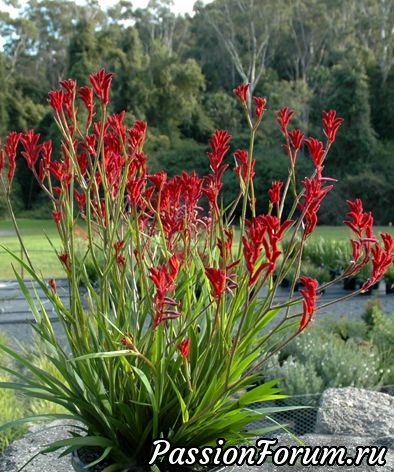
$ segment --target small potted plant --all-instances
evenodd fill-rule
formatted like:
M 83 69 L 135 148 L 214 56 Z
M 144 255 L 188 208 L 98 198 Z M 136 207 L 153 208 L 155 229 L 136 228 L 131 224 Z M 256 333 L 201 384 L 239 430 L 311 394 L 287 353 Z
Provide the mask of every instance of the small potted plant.
M 214 463 L 212 455 L 213 447 L 231 447 L 258 438 L 279 425 L 259 430 L 248 425 L 273 413 L 274 408 L 264 408 L 264 402 L 284 398 L 274 378 L 261 384 L 261 367 L 279 349 L 307 328 L 316 310 L 316 295 L 335 280 L 321 285 L 304 270 L 302 260 L 304 244 L 316 228 L 320 204 L 333 188 L 334 180 L 324 175 L 324 161 L 342 121 L 334 111 L 323 112 L 324 143 L 289 127 L 293 112 L 284 107 L 277 115 L 289 160 L 289 173 L 285 182 L 276 181 L 268 191 L 269 204 L 265 213 L 257 215 L 254 182 L 254 138 L 265 113 L 266 99 L 254 96 L 254 112 L 249 112 L 249 86 L 244 83 L 234 90 L 244 110 L 250 133 L 250 149 L 234 151 L 240 193 L 232 206 L 221 206 L 222 175 L 229 169 L 230 134 L 218 129 L 210 139 L 208 157 L 211 171 L 205 176 L 184 172 L 171 178 L 163 170 L 152 175 L 144 148 L 148 124 L 139 120 L 130 128 L 125 125 L 125 113 L 110 114 L 109 110 L 112 75 L 103 69 L 89 77 L 91 85 L 80 87 L 71 79 L 59 82 L 61 88 L 48 94 L 61 139 L 60 155 L 54 160 L 51 141 L 42 142 L 33 130 L 22 133 L 11 132 L 0 149 L 0 179 L 24 256 L 12 255 L 45 294 L 65 331 L 66 343 L 57 337 L 43 302 L 27 290 L 25 281 L 14 272 L 36 318 L 35 329 L 47 351 L 47 358 L 64 381 L 33 364 L 32 360 L 1 344 L 0 348 L 31 374 L 27 377 L 14 368 L 15 382 L 0 385 L 61 405 L 68 413 L 27 417 L 18 423 L 62 418 L 75 422 L 74 434 L 43 449 L 46 453 L 65 447 L 66 452 L 81 455 L 86 447 L 94 454 L 86 462 L 105 464 L 105 472 L 145 470 L 197 469 Z M 10 198 L 17 157 L 21 155 L 48 197 L 49 208 L 61 240 L 61 249 L 55 249 L 68 282 L 69 302 L 66 306 L 57 294 L 56 280 L 46 281 L 32 262 L 19 231 Z M 362 268 L 367 257 L 373 259 L 373 269 L 364 289 L 381 277 L 392 262 L 393 238 L 384 233 L 371 244 L 372 223 L 359 200 L 349 203 L 348 224 L 353 232 L 353 259 L 342 276 L 351 276 Z M 301 190 L 296 187 L 297 154 L 304 142 L 316 169 L 311 176 L 304 179 Z M 298 297 L 292 288 L 285 303 L 276 299 L 279 282 L 291 268 L 303 286 Z M 78 260 L 75 228 L 83 220 L 87 237 L 83 257 Z M 235 241 L 232 225 L 236 214 L 239 218 L 239 241 Z M 165 452 L 157 453 L 157 441 L 166 441 Z M 195 459 L 182 457 L 181 450 L 193 451 Z M 282 250 L 280 244 L 286 235 L 289 239 L 288 249 Z M 86 264 L 94 265 L 95 284 Z M 206 447 L 208 460 L 197 452 Z M 272 342 L 279 332 L 281 343 Z

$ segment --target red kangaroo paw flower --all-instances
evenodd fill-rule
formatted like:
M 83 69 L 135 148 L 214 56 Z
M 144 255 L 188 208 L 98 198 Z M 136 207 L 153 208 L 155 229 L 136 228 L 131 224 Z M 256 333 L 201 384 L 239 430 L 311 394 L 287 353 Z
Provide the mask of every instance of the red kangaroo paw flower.
M 344 120 L 345 119 L 336 116 L 336 110 L 331 110 L 329 111 L 323 111 L 323 123 L 324 131 L 327 137 L 329 142 L 332 143 L 335 141 L 338 130 Z
M 191 344 L 191 340 L 192 339 L 188 338 L 178 344 L 178 346 L 177 346 L 183 358 L 186 359 L 188 358 Z
M 246 103 L 248 99 L 249 91 L 249 85 L 248 83 L 244 83 L 237 86 L 233 91 L 233 93 L 242 101 L 240 102 Z
M 109 104 L 109 93 L 113 75 L 113 73 L 107 73 L 104 68 L 94 74 L 90 74 L 90 81 L 96 94 L 102 101 L 105 106 Z
M 308 325 L 311 321 L 316 308 L 316 291 L 319 284 L 317 280 L 306 276 L 300 278 L 300 282 L 304 285 L 305 289 L 299 290 L 304 299 L 303 306 L 303 315 L 298 329 L 298 333 L 304 330 Z

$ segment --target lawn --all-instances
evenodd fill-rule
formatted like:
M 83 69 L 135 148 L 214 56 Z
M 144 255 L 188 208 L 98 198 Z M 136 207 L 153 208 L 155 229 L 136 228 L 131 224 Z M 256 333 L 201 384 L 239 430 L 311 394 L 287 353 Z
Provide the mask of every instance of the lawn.
M 34 265 L 38 271 L 42 273 L 44 277 L 54 277 L 65 276 L 62 267 L 47 238 L 48 237 L 57 249 L 61 249 L 60 242 L 55 225 L 52 220 L 43 220 L 21 219 L 19 222 L 20 229 L 30 256 Z M 20 248 L 18 240 L 13 230 L 11 222 L 6 220 L 0 221 L 0 244 L 17 253 L 20 254 Z M 319 226 L 311 237 L 315 239 L 321 237 L 325 239 L 345 240 L 349 238 L 350 230 L 344 226 Z M 13 279 L 14 277 L 12 266 L 13 259 L 4 249 L 0 248 L 0 279 Z M 377 227 L 375 232 L 385 231 L 394 235 L 394 227 Z M 16 267 L 20 272 L 20 267 L 17 263 Z
M 19 224 L 20 230 L 30 257 L 37 271 L 42 273 L 44 277 L 53 277 L 64 276 L 64 272 L 58 259 L 52 248 L 50 243 L 47 238 L 48 237 L 56 248 L 61 250 L 60 240 L 55 226 L 52 220 L 40 220 L 20 219 Z M 5 247 L 14 252 L 20 256 L 21 253 L 18 239 L 13 229 L 11 221 L 3 221 L 0 221 L 0 244 Z M 20 265 L 0 246 L 0 279 L 13 279 L 15 278 L 12 266 L 13 263 L 20 274 L 21 269 Z M 28 277 L 25 272 L 24 276 Z

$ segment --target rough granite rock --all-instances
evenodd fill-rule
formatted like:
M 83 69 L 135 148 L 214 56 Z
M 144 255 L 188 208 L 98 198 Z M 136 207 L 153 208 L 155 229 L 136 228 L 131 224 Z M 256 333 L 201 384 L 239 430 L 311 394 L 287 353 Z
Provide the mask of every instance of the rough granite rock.
M 317 466 L 303 467 L 299 465 L 291 466 L 274 466 L 270 463 L 250 467 L 244 466 L 224 468 L 224 471 L 245 472 L 292 472 L 296 471 L 311 472 L 394 472 L 394 398 L 389 395 L 352 388 L 330 389 L 324 393 L 318 416 L 317 429 L 320 434 L 311 434 L 300 437 L 306 446 L 347 447 L 347 457 L 355 457 L 356 446 L 365 446 L 386 447 L 388 451 L 385 456 L 386 464 L 382 466 L 369 466 L 364 462 L 359 466 Z M 33 426 L 23 438 L 13 443 L 0 458 L 0 472 L 15 472 L 42 449 L 44 445 L 54 441 L 66 438 L 72 428 L 70 423 L 58 421 L 52 423 Z M 58 458 L 60 451 L 45 455 L 38 455 L 24 470 L 28 472 L 73 472 L 69 457 Z M 276 447 L 287 446 L 298 446 L 294 439 L 287 435 L 280 435 Z M 322 434 L 322 429 L 330 434 Z
M 394 437 L 394 397 L 384 393 L 375 392 L 352 387 L 334 388 L 326 390 L 323 394 L 321 399 L 317 417 L 315 432 L 318 434 L 339 434 L 343 435 L 347 434 L 357 436 Z
M 355 456 L 355 446 L 368 446 L 387 447 L 386 466 L 374 467 L 364 464 L 356 467 L 342 466 L 300 467 L 280 466 L 276 467 L 269 463 L 250 467 L 244 466 L 224 468 L 225 471 L 244 472 L 293 472 L 298 470 L 305 472 L 394 472 L 394 439 L 333 435 L 320 435 L 310 434 L 299 438 L 308 446 L 312 447 L 319 446 L 346 446 L 348 456 Z M 3 457 L 0 457 L 0 472 L 15 472 L 45 444 L 51 441 L 66 438 L 70 427 L 61 422 L 54 423 L 32 427 L 25 437 L 13 443 L 7 450 Z M 69 457 L 58 458 L 59 452 L 45 455 L 40 455 L 24 469 L 28 472 L 73 472 Z M 284 446 L 297 446 L 296 442 L 288 436 L 279 436 L 277 447 Z
M 69 436 L 70 424 L 65 421 L 56 421 L 54 422 L 41 424 L 32 426 L 29 431 L 25 436 L 11 444 L 0 458 L 0 472 L 16 472 L 46 445 L 57 440 L 65 439 Z M 69 457 L 58 458 L 62 451 L 59 451 L 45 455 L 39 454 L 32 462 L 23 469 L 26 472 L 73 472 Z
M 347 447 L 347 456 L 356 457 L 356 447 L 359 446 L 365 447 L 370 446 L 382 447 L 387 447 L 388 451 L 385 457 L 386 465 L 382 466 L 366 466 L 365 459 L 360 466 L 312 466 L 302 467 L 301 465 L 295 466 L 277 466 L 267 463 L 260 466 L 250 467 L 240 467 L 235 469 L 236 472 L 293 472 L 297 471 L 308 472 L 394 472 L 394 438 L 389 439 L 385 438 L 348 436 L 338 435 L 326 435 L 308 434 L 299 438 L 304 442 L 306 446 L 314 447 L 318 446 L 337 447 Z M 278 442 L 278 446 L 297 446 L 296 442 L 288 436 L 281 436 Z

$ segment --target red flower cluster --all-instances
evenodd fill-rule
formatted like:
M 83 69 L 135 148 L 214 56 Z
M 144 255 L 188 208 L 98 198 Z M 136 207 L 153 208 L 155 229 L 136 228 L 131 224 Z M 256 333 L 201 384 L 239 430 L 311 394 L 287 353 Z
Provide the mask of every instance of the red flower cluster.
M 268 190 L 268 193 L 270 201 L 273 205 L 277 205 L 279 207 L 280 202 L 281 198 L 281 190 L 283 186 L 283 182 L 279 181 L 275 181 L 272 183 L 272 187 Z
M 90 81 L 96 94 L 102 101 L 105 106 L 109 104 L 109 92 L 112 80 L 113 75 L 112 73 L 108 73 L 104 70 L 106 69 L 102 69 L 95 74 L 90 74 Z
M 125 258 L 122 254 L 121 252 L 125 245 L 125 241 L 123 240 L 121 240 L 114 243 L 115 255 L 115 260 L 118 265 L 119 266 L 123 268 L 124 267 L 126 263 L 126 259 Z
M 227 131 L 223 130 L 216 130 L 212 136 L 209 142 L 211 149 L 208 153 L 208 157 L 210 162 L 210 167 L 213 173 L 205 177 L 205 185 L 202 192 L 207 196 L 211 208 L 217 213 L 219 213 L 219 209 L 217 201 L 222 185 L 221 179 L 224 172 L 228 167 L 228 164 L 223 164 L 224 157 L 230 149 L 229 142 L 231 137 Z
M 318 176 L 321 176 L 323 169 L 322 165 L 324 161 L 325 155 L 326 154 L 322 142 L 312 137 L 305 140 L 305 144 L 307 145 L 308 149 L 316 169 Z
M 344 222 L 352 231 L 355 235 L 357 239 L 351 240 L 352 248 L 352 264 L 346 275 L 350 275 L 356 273 L 370 261 L 372 261 L 372 273 L 368 280 L 363 284 L 362 288 L 363 292 L 379 281 L 394 262 L 393 247 L 394 249 L 394 239 L 389 233 L 381 233 L 381 238 L 383 242 L 382 247 L 379 243 L 373 231 L 373 217 L 371 212 L 364 212 L 362 201 L 359 198 L 354 201 L 347 201 L 350 210 L 346 215 L 351 221 Z
M 346 225 L 355 233 L 359 240 L 361 240 L 364 238 L 374 238 L 373 227 L 374 220 L 371 212 L 364 212 L 363 207 L 363 203 L 359 198 L 354 201 L 347 200 L 347 203 L 350 209 L 346 216 L 353 221 L 345 221 L 344 224 Z
M 343 121 L 344 118 L 336 117 L 336 110 L 332 110 L 328 111 L 323 111 L 323 123 L 324 131 L 327 137 L 330 144 L 335 141 L 337 132 Z
M 38 144 L 39 139 L 41 134 L 37 134 L 32 130 L 26 131 L 28 132 L 20 134 L 20 141 L 24 150 L 22 151 L 22 155 L 25 159 L 30 170 L 34 169 L 39 157 L 42 147 L 42 146 Z
M 236 282 L 233 280 L 232 276 L 228 274 L 228 271 L 234 264 L 223 269 L 206 267 L 205 270 L 206 275 L 210 282 L 212 287 L 212 294 L 215 299 L 219 301 L 223 294 L 227 291 L 231 293 L 234 288 L 238 286 Z
M 4 148 L 4 152 L 7 157 L 8 161 L 8 175 L 7 175 L 9 186 L 11 186 L 14 176 L 16 168 L 16 160 L 17 148 L 20 138 L 20 134 L 13 131 L 8 134 Z M 4 162 L 4 157 L 2 159 Z
M 248 83 L 244 83 L 237 86 L 233 91 L 236 96 L 240 99 L 242 103 L 246 104 L 248 99 L 249 91 L 249 85 Z
M 88 130 L 91 125 L 93 119 L 94 113 L 94 100 L 93 96 L 94 96 L 93 88 L 86 86 L 82 86 L 84 87 L 80 87 L 78 91 L 78 95 L 81 100 L 84 104 L 88 113 L 88 115 L 86 125 L 86 130 L 87 128 Z
M 183 358 L 186 359 L 189 357 L 189 353 L 191 344 L 191 340 L 189 337 L 178 344 L 178 348 Z
M 293 159 L 294 163 L 295 163 L 296 154 L 300 149 L 302 145 L 304 138 L 304 133 L 297 129 L 294 129 L 294 130 L 288 133 L 288 134 L 290 138 L 290 142 L 292 147 L 295 152 Z
M 322 202 L 328 193 L 333 187 L 333 185 L 323 186 L 326 181 L 336 181 L 333 179 L 327 178 L 323 178 L 318 175 L 314 179 L 306 178 L 304 179 L 303 184 L 305 190 L 302 202 L 299 205 L 299 209 L 304 216 L 304 236 L 307 237 L 315 230 L 318 220 L 317 214 L 320 208 Z
M 394 262 L 394 238 L 390 234 L 386 233 L 381 233 L 381 237 L 383 241 L 383 248 L 377 243 L 375 243 L 371 250 L 372 266 L 372 273 L 368 280 L 362 285 L 362 290 L 366 290 L 375 284 L 382 279 L 384 275 Z
M 298 333 L 302 331 L 307 327 L 311 320 L 316 308 L 316 294 L 317 288 L 319 284 L 317 280 L 305 276 L 300 278 L 300 282 L 304 285 L 305 288 L 300 290 L 300 292 L 304 299 L 303 304 L 303 315 L 298 329 Z
M 233 154 L 237 162 L 235 169 L 236 174 L 237 174 L 241 181 L 241 188 L 247 180 L 248 176 L 248 151 L 239 149 Z M 250 177 L 252 180 L 255 175 L 255 161 L 253 158 L 250 165 Z
M 226 262 L 230 260 L 232 255 L 233 239 L 234 233 L 232 229 L 228 228 L 224 230 L 225 236 L 222 240 L 222 238 L 218 238 L 217 244 L 219 249 L 221 258 Z
M 294 114 L 294 111 L 289 110 L 288 107 L 283 107 L 285 108 L 280 109 L 277 115 L 277 120 L 281 128 L 282 133 L 286 136 L 288 135 L 288 126 L 290 121 Z
M 203 180 L 199 178 L 195 172 L 191 174 L 184 172 L 180 176 L 176 176 L 172 179 L 165 181 L 163 175 L 158 178 L 157 182 L 161 187 L 158 191 L 157 201 L 158 211 L 163 229 L 170 249 L 173 247 L 173 242 L 174 238 L 177 233 L 182 233 L 184 239 L 190 238 L 190 232 L 195 231 L 201 221 L 199 215 L 199 201 L 202 195 L 203 189 Z
M 243 251 L 248 272 L 250 276 L 250 285 L 254 285 L 258 279 L 263 270 L 266 270 L 265 279 L 274 272 L 277 260 L 281 253 L 279 248 L 279 244 L 288 228 L 293 224 L 293 220 L 288 220 L 281 224 L 279 218 L 269 215 L 260 215 L 247 221 L 247 229 L 246 236 L 242 238 L 243 246 Z M 259 259 L 262 254 L 263 248 L 266 262 L 257 265 Z
M 157 327 L 161 322 L 179 317 L 180 313 L 174 310 L 170 310 L 166 308 L 168 305 L 173 306 L 177 305 L 176 301 L 169 297 L 168 295 L 175 290 L 176 286 L 175 282 L 180 268 L 180 260 L 174 255 L 168 260 L 168 265 L 166 264 L 161 265 L 156 268 L 150 268 L 149 270 L 151 279 L 155 285 L 157 290 L 154 298 L 155 310 L 155 316 L 153 322 L 154 327 Z
M 63 264 L 67 270 L 68 271 L 72 270 L 71 269 L 71 262 L 69 254 L 67 252 L 60 254 L 58 257 L 59 259 Z
M 255 110 L 255 114 L 260 121 L 266 108 L 267 102 L 267 100 L 266 99 L 262 97 L 258 97 L 254 96 L 253 98 L 255 102 L 256 105 Z
M 205 272 L 212 286 L 213 294 L 214 298 L 220 299 L 226 289 L 226 270 L 222 269 L 212 268 L 205 268 Z

